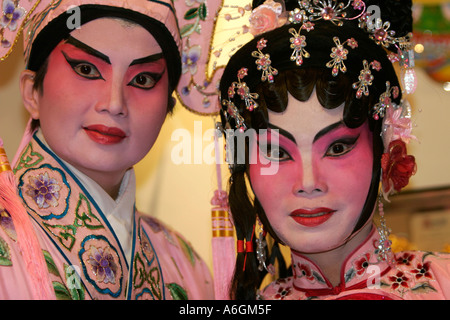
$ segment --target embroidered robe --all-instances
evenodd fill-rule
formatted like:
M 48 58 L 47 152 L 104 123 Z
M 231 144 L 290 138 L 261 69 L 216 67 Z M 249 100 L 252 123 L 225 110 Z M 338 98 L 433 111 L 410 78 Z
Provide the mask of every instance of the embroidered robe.
M 20 197 L 33 222 L 46 262 L 57 299 L 213 299 L 214 295 L 213 283 L 208 267 L 183 237 L 156 219 L 141 213 L 131 207 L 130 215 L 132 231 L 128 250 L 124 249 L 127 245 L 121 244 L 110 222 L 94 198 L 65 162 L 58 158 L 35 133 L 32 140 L 24 149 L 13 171 L 16 177 Z M 0 299 L 32 299 L 29 277 L 20 254 L 13 224 L 8 213 L 0 207 Z
M 301 254 L 292 252 L 292 266 L 293 276 L 275 281 L 268 285 L 260 294 L 259 298 L 270 300 L 309 300 L 313 299 L 332 300 L 423 300 L 450 299 L 450 254 L 431 252 L 411 251 L 395 253 L 395 265 L 389 265 L 384 261 L 377 261 L 377 245 L 379 238 L 375 225 L 366 240 L 346 258 L 341 269 L 341 280 L 340 285 L 334 287 L 314 262 Z

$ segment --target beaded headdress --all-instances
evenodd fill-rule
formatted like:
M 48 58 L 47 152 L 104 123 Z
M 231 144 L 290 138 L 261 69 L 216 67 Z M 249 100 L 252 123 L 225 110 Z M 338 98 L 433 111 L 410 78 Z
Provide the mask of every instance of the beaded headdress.
M 265 50 L 270 44 L 264 35 L 276 28 L 280 28 L 280 24 L 288 27 L 291 54 L 290 59 L 298 67 L 305 65 L 305 61 L 312 57 L 307 47 L 316 45 L 308 41 L 309 36 L 313 35 L 317 22 L 327 22 L 336 30 L 350 23 L 358 26 L 360 33 L 365 33 L 369 39 L 381 47 L 396 51 L 385 54 L 391 62 L 399 62 L 402 70 L 402 76 L 403 92 L 408 94 L 414 92 L 416 85 L 416 80 L 414 72 L 414 58 L 412 48 L 411 33 L 397 37 L 395 31 L 390 29 L 390 22 L 382 20 L 376 13 L 383 9 L 374 5 L 366 6 L 367 1 L 357 0 L 348 0 L 347 2 L 339 0 L 299 0 L 298 5 L 294 10 L 287 12 L 282 1 L 266 0 L 264 4 L 253 10 L 250 22 L 260 20 L 260 16 L 264 14 L 266 20 L 261 28 L 253 28 L 260 33 L 255 36 L 256 45 L 250 55 L 255 58 L 256 69 L 261 71 L 260 82 L 273 82 L 279 71 Z M 246 66 L 236 72 L 238 81 L 231 84 L 226 93 L 222 90 L 221 101 L 225 118 L 242 131 L 246 129 L 246 125 L 241 113 L 233 100 L 237 94 L 245 103 L 246 108 L 251 111 L 258 107 L 258 95 L 251 92 L 252 86 L 247 83 L 244 78 L 250 68 Z M 323 62 L 323 66 L 329 68 L 333 76 L 337 76 L 340 72 L 347 73 L 346 61 L 349 56 L 349 52 L 362 45 L 351 36 L 345 39 L 333 36 L 333 44 Z M 353 86 L 357 98 L 368 95 L 374 79 L 383 67 L 379 60 L 374 59 L 369 61 L 363 59 L 361 67 L 354 79 Z M 387 107 L 393 103 L 399 96 L 400 90 L 398 86 L 385 82 L 386 89 L 373 107 L 371 114 L 375 120 L 384 117 Z M 292 68 L 291 65 L 284 68 Z

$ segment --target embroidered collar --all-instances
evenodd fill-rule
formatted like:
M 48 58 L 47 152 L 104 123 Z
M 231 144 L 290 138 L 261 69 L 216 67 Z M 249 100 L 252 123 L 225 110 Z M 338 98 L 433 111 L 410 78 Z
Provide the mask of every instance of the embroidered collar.
M 292 252 L 293 287 L 297 290 L 305 292 L 307 296 L 336 295 L 343 291 L 354 289 L 370 287 L 373 283 L 375 274 L 382 276 L 390 270 L 390 266 L 386 262 L 377 260 L 377 249 L 376 244 L 379 240 L 379 236 L 375 225 L 366 240 L 347 257 L 341 269 L 341 281 L 339 285 L 334 287 L 314 262 L 297 252 Z

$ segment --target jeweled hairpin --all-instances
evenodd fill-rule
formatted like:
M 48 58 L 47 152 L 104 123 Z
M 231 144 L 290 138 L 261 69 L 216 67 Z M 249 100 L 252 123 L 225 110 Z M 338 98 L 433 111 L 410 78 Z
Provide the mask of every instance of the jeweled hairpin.
M 372 85 L 372 80 L 373 82 L 374 77 L 371 72 L 370 67 L 376 71 L 380 71 L 381 69 L 381 65 L 378 61 L 374 60 L 370 64 L 366 61 L 368 60 L 363 60 L 363 64 L 364 66 L 363 70 L 360 71 L 360 75 L 358 77 L 358 81 L 354 83 L 353 83 L 352 87 L 357 90 L 356 95 L 357 98 L 361 98 L 362 95 L 368 96 L 369 94 L 368 86 Z
M 387 48 L 392 45 L 396 45 L 399 49 L 403 50 L 405 46 L 410 43 L 411 34 L 401 37 L 395 37 L 395 30 L 389 30 L 390 26 L 390 22 L 387 21 L 383 22 L 381 18 L 376 18 L 374 23 L 371 19 L 370 13 L 366 12 L 359 18 L 359 22 L 358 26 L 363 29 L 369 33 L 369 37 L 373 40 L 379 45 L 381 45 Z
M 241 81 L 244 77 L 248 75 L 248 68 L 241 68 L 237 74 L 238 81 L 233 82 L 228 89 L 228 99 L 223 99 L 222 104 L 227 106 L 226 116 L 235 119 L 236 126 L 240 131 L 244 131 L 246 128 L 243 117 L 240 114 L 238 109 L 235 105 L 231 100 L 235 96 L 236 92 L 245 103 L 246 107 L 249 111 L 252 111 L 259 106 L 258 105 L 255 100 L 259 98 L 259 95 L 256 93 L 251 93 L 248 86 L 245 82 Z
M 308 13 L 308 17 L 310 21 L 314 21 L 323 19 L 329 21 L 338 26 L 343 26 L 343 20 L 354 19 L 358 18 L 363 12 L 359 15 L 351 18 L 347 18 L 347 14 L 345 11 L 351 4 L 355 10 L 363 10 L 365 7 L 365 3 L 361 0 L 351 0 L 347 2 L 347 4 L 333 0 L 313 0 L 311 5 L 311 1 L 298 1 L 300 7 L 304 9 Z
M 257 69 L 262 71 L 261 81 L 265 81 L 267 80 L 271 84 L 274 80 L 274 76 L 278 74 L 278 70 L 272 67 L 271 64 L 270 56 L 269 54 L 265 54 L 261 51 L 267 46 L 267 42 L 268 41 L 263 38 L 261 38 L 257 43 L 257 47 L 258 51 L 254 51 L 252 52 L 252 56 L 258 58 L 255 62 L 257 65 Z
M 343 61 L 347 59 L 348 50 L 343 46 L 346 44 L 354 50 L 358 45 L 357 41 L 353 38 L 347 39 L 342 45 L 338 37 L 334 37 L 333 40 L 337 47 L 333 47 L 330 56 L 332 59 L 325 65 L 329 68 L 332 68 L 332 75 L 336 77 L 341 70 L 344 74 L 347 70 L 347 69 Z
M 289 39 L 291 43 L 290 48 L 294 49 L 290 59 L 296 62 L 297 65 L 300 66 L 303 64 L 303 58 L 309 58 L 310 54 L 303 48 L 307 45 L 306 42 L 306 37 L 300 34 L 301 30 L 304 29 L 308 31 L 308 32 L 314 29 L 314 24 L 308 21 L 301 26 L 298 32 L 293 28 L 289 28 L 289 32 L 294 36 Z
M 377 120 L 384 117 L 386 108 L 387 108 L 393 103 L 391 98 L 392 96 L 395 100 L 398 96 L 399 94 L 399 88 L 396 86 L 391 87 L 389 81 L 386 82 L 386 87 L 387 87 L 386 91 L 380 95 L 378 103 L 374 105 L 373 110 L 374 110 L 373 117 L 376 121 Z
M 241 81 L 248 73 L 248 68 L 241 68 L 238 72 L 238 82 L 233 82 L 228 91 L 228 95 L 229 99 L 233 98 L 235 93 L 237 93 L 245 103 L 246 107 L 249 111 L 252 111 L 259 106 L 255 101 L 259 97 L 257 93 L 250 93 L 250 90 L 246 83 Z
M 232 101 L 224 99 L 222 102 L 223 105 L 227 106 L 227 110 L 225 111 L 225 115 L 227 118 L 228 123 L 229 121 L 229 117 L 233 118 L 236 122 L 235 125 L 241 132 L 245 131 L 247 127 L 246 126 L 244 122 L 244 118 L 240 115 L 238 108 L 236 107 Z

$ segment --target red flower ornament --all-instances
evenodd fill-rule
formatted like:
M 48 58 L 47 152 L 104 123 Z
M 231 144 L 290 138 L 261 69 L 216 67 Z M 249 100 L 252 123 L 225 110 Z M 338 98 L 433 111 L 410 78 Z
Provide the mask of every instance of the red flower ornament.
M 299 267 L 300 273 L 296 276 L 299 278 L 304 277 L 309 281 L 314 281 L 314 276 L 312 271 L 309 265 L 297 263 L 298 269 Z
M 413 270 L 410 272 L 414 274 L 416 279 L 418 280 L 422 278 L 422 277 L 430 279 L 433 279 L 430 269 L 431 262 L 427 262 L 422 264 L 421 263 L 417 264 L 417 267 Z
M 365 253 L 361 258 L 356 260 L 353 264 L 353 265 L 358 276 L 359 276 L 363 275 L 366 271 L 370 264 L 369 259 L 370 261 L 370 255 L 369 253 Z
M 416 171 L 417 165 L 416 167 L 415 157 L 411 155 L 407 155 L 406 145 L 402 140 L 398 139 L 393 141 L 389 144 L 388 153 L 384 153 L 382 156 L 381 163 L 383 172 L 382 177 L 383 193 L 385 198 L 394 191 L 399 191 L 409 183 L 409 179 Z
M 405 275 L 402 271 L 398 271 L 395 275 L 389 277 L 389 279 L 392 283 L 391 285 L 391 289 L 395 290 L 399 288 L 399 287 L 408 288 L 409 288 L 409 286 L 408 281 L 411 280 L 407 277 Z

